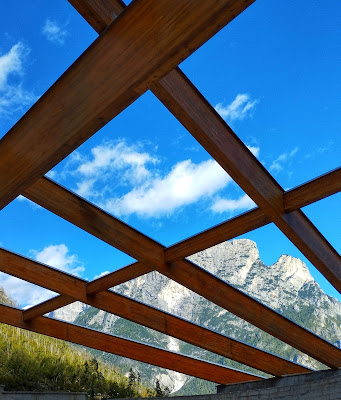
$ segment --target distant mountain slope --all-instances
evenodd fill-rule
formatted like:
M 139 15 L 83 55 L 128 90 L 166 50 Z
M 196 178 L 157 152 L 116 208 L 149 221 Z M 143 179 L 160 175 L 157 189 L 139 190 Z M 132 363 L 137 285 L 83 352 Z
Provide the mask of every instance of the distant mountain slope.
M 260 301 L 338 346 L 341 342 L 341 303 L 324 293 L 313 279 L 304 263 L 300 260 L 287 255 L 281 256 L 277 262 L 268 268 L 260 259 L 256 244 L 250 240 L 242 239 L 223 243 L 190 257 L 192 261 Z M 185 288 L 155 272 L 153 272 L 116 287 L 115 291 L 171 313 L 252 345 L 314 368 L 325 368 L 321 364 L 199 296 Z M 251 369 L 180 341 L 99 310 L 76 303 L 54 313 L 56 317 L 101 330 L 195 356 L 250 371 Z M 110 355 L 101 354 L 106 360 L 117 363 L 127 370 L 132 366 L 138 368 L 145 381 L 159 379 L 161 383 L 170 387 L 173 392 L 181 390 L 177 394 L 214 392 L 214 385 L 181 374 Z
M 134 380 L 122 375 L 118 367 L 114 366 L 109 366 L 99 362 L 82 348 L 71 345 L 66 342 L 16 328 L 0 323 L 0 384 L 5 385 L 6 391 L 17 390 L 42 391 L 81 391 L 87 392 L 91 399 L 96 394 L 101 393 L 104 398 L 111 397 L 144 397 L 150 394 L 155 396 L 154 390 L 149 390 L 137 381 L 137 375 Z M 13 305 L 12 301 L 8 298 L 4 291 L 0 288 L 0 302 L 4 304 Z

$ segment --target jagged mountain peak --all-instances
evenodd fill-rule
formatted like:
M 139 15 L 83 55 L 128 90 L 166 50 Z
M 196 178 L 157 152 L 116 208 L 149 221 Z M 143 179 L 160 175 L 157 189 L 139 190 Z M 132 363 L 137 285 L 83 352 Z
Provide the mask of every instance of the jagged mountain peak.
M 305 284 L 314 280 L 309 271 L 305 263 L 299 259 L 288 255 L 282 255 L 274 265 L 270 266 L 271 274 L 279 276 L 279 280 L 285 281 L 296 288 L 297 291 L 302 288 Z

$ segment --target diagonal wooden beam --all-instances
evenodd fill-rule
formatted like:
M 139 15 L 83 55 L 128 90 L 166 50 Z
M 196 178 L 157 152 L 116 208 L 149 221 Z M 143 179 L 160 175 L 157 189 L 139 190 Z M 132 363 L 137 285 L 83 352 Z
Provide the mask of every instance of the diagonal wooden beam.
M 70 4 L 74 7 L 93 28 L 100 35 L 111 23 L 126 7 L 125 3 L 120 0 L 68 0 Z
M 68 297 L 68 284 L 75 284 L 84 289 L 85 281 L 75 277 L 7 251 L 6 260 L 0 257 L 0 271 L 6 271 L 15 264 L 23 267 L 15 270 L 15 276 L 32 282 L 31 276 L 32 272 L 40 276 L 44 276 L 45 280 L 38 283 L 54 291 L 58 291 L 64 296 L 55 297 L 49 301 L 55 305 L 57 301 L 64 302 L 79 300 L 87 304 L 163 333 L 187 342 L 204 349 L 250 366 L 264 372 L 278 376 L 287 374 L 308 372 L 309 369 L 242 343 L 195 324 L 114 292 L 104 291 L 84 298 L 81 294 L 73 298 Z M 33 320 L 29 316 L 32 308 L 23 312 L 23 321 Z M 62 278 L 64 285 L 60 285 Z
M 153 82 L 158 81 L 252 3 L 255 0 L 221 0 L 213 3 L 194 0 L 184 0 L 178 3 L 171 0 L 136 0 L 124 11 L 56 82 L 0 141 L 0 210 L 69 154 L 147 90 Z
M 334 368 L 341 366 L 341 351 L 327 342 L 277 313 L 207 272 L 201 268 L 186 260 L 178 260 L 169 267 L 163 261 L 155 267 L 158 271 L 186 287 L 245 320 L 325 364 Z M 129 240 L 125 241 L 117 238 L 115 224 L 119 222 L 119 227 L 122 223 L 107 213 L 97 214 L 96 207 L 73 193 L 69 192 L 64 196 L 67 190 L 55 183 L 51 184 L 50 180 L 43 178 L 29 188 L 24 194 L 40 205 L 54 212 L 83 229 L 96 236 L 99 229 L 91 229 L 92 224 L 88 218 L 73 220 L 74 215 L 102 215 L 104 225 L 112 226 L 112 230 L 104 230 L 106 237 L 105 241 L 115 247 L 115 241 L 119 242 L 120 249 L 130 254 Z M 37 306 L 24 312 L 31 317 L 37 316 L 41 310 L 41 306 Z M 165 250 L 163 246 L 154 241 L 155 251 Z M 129 238 L 136 234 L 139 238 L 141 233 L 137 232 L 131 228 Z M 51 306 L 47 301 L 44 305 L 44 312 L 53 311 L 47 307 Z M 110 279 L 110 275 L 102 278 L 102 283 Z M 140 248 L 141 256 L 146 257 L 144 250 Z M 46 190 L 40 190 L 46 184 Z M 102 220 L 97 221 L 101 226 Z M 75 196 L 78 200 L 71 200 Z
M 42 264 L 1 248 L 0 249 L 0 271 L 40 286 L 58 293 L 63 293 L 65 296 L 82 301 L 86 301 L 87 296 L 86 287 L 87 282 L 79 278 L 70 275 L 61 271 Z
M 286 213 L 288 213 L 313 203 L 341 191 L 341 167 L 340 167 L 307 182 L 284 193 L 284 206 Z
M 178 354 L 145 344 L 81 327 L 44 317 L 39 317 L 29 323 L 23 322 L 21 310 L 16 309 L 8 306 L 0 305 L 0 322 L 23 329 L 50 336 L 63 340 L 132 359 L 186 374 L 210 381 L 222 384 L 258 380 L 262 378 L 259 376 L 243 372 L 187 356 Z
M 43 177 L 38 180 L 25 191 L 23 192 L 24 196 L 49 210 L 57 215 L 107 243 L 128 254 L 132 257 L 152 266 L 158 265 L 164 261 L 163 246 L 118 219 L 114 218 L 109 214 L 59 185 L 46 177 Z
M 337 290 L 341 291 L 341 257 L 305 215 L 300 209 L 286 214 L 284 206 L 284 191 L 280 186 L 235 134 L 197 89 L 180 70 L 176 69 L 152 86 L 152 91 L 159 99 L 193 136 L 198 141 L 253 200 L 259 207 L 328 280 Z
M 271 223 L 270 218 L 266 216 L 262 210 L 257 208 L 237 216 L 214 227 L 208 229 L 169 247 L 164 252 L 166 262 L 171 262 L 182 259 L 203 250 L 243 234 Z M 341 168 L 338 168 L 288 191 L 284 192 L 284 208 L 286 213 L 288 213 L 313 203 L 341 191 Z

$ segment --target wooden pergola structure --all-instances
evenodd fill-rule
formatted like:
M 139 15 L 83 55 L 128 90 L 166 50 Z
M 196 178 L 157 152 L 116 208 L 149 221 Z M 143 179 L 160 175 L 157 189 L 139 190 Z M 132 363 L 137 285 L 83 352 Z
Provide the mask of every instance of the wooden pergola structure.
M 91 282 L 80 279 L 0 248 L 0 270 L 58 293 L 58 296 L 23 311 L 9 306 L 0 305 L 0 322 L 169 369 L 222 384 L 261 379 L 261 377 L 129 340 L 58 321 L 43 315 L 77 300 L 275 376 L 305 372 L 309 369 L 108 290 L 114 286 L 155 270 L 333 369 L 341 368 L 341 350 L 238 290 L 189 261 L 185 257 L 270 223 L 275 224 L 327 279 L 337 290 L 341 289 L 341 257 L 299 208 L 341 191 L 341 167 L 286 192 L 258 161 L 184 74 L 177 65 L 251 4 L 255 0 L 226 0 L 208 1 L 186 0 L 135 0 L 127 8 L 121 0 L 68 0 L 100 35 L 96 40 L 0 141 L 0 208 L 5 207 L 20 194 L 139 261 Z M 155 95 L 236 182 L 254 201 L 258 207 L 167 248 L 45 177 L 47 172 L 140 96 L 149 88 Z

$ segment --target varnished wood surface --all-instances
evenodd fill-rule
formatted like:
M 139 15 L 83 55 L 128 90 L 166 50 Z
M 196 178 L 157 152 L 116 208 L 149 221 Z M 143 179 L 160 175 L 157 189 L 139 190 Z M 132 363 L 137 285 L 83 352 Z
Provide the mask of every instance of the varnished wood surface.
M 164 259 L 163 246 L 131 227 L 97 207 L 59 185 L 44 176 L 28 188 L 24 193 L 26 197 L 45 208 L 89 233 L 137 259 L 151 265 L 159 265 Z
M 39 333 L 92 348 L 165 368 L 207 380 L 222 384 L 247 381 L 259 380 L 261 377 L 228 368 L 215 364 L 175 353 L 130 340 L 115 336 L 102 333 L 92 330 L 67 323 L 44 317 L 39 317 L 28 323 L 23 322 L 21 311 L 11 307 L 0 305 L 0 322 L 20 328 Z
M 81 301 L 85 301 L 87 296 L 86 291 L 86 281 L 32 260 L 21 256 L 7 250 L 0 248 L 0 271 L 1 271 L 40 286 L 65 295 Z
M 106 290 L 110 288 L 138 277 L 154 270 L 154 268 L 149 265 L 144 264 L 140 262 L 136 262 L 125 267 L 119 269 L 115 271 L 92 281 L 87 283 L 87 294 L 91 295 Z
M 182 259 L 191 255 L 220 243 L 261 227 L 271 222 L 270 218 L 266 216 L 262 210 L 257 208 L 244 213 L 182 241 L 171 246 L 165 249 L 165 262 L 171 262 Z M 284 208 L 286 213 L 291 212 L 320 200 L 326 197 L 337 193 L 341 191 L 341 167 L 314 179 L 284 193 Z
M 149 88 L 152 83 L 159 80 L 253 2 L 253 0 L 222 0 L 214 2 L 199 2 L 195 0 L 184 0 L 178 3 L 171 0 L 137 0 L 132 3 L 102 34 L 38 101 L 0 141 L 0 210 L 124 109 Z
M 333 361 L 333 357 L 329 358 L 330 353 L 334 354 L 333 346 L 276 313 L 250 297 L 239 292 L 227 283 L 222 281 L 190 262 L 180 260 L 175 263 L 176 268 L 168 268 L 163 261 L 156 265 L 156 269 L 170 278 L 175 280 L 202 296 L 235 314 L 283 341 L 308 354 L 329 366 L 335 367 L 340 366 L 338 356 Z M 38 189 L 46 184 L 49 190 L 36 193 L 34 200 L 45 208 L 55 210 L 59 204 L 68 204 L 58 193 L 62 194 L 65 190 L 55 183 L 51 186 L 51 181 L 44 179 L 39 181 Z M 121 249 L 130 255 L 130 240 L 123 241 L 116 234 L 115 230 L 100 230 L 100 226 L 92 232 L 95 236 L 100 231 L 101 238 L 114 246 L 117 240 Z M 77 215 L 96 215 L 95 206 L 77 196 Z M 25 318 L 38 316 L 43 308 L 39 306 L 25 311 Z M 87 217 L 83 219 L 77 219 L 78 226 L 85 230 L 89 231 L 88 227 L 90 223 Z M 157 253 L 164 250 L 163 245 L 150 241 L 151 251 Z M 117 219 L 107 214 L 105 218 L 107 226 L 115 226 Z M 133 237 L 137 232 L 126 224 L 125 229 L 128 237 Z M 101 284 L 105 286 L 107 279 L 109 285 L 113 284 L 109 276 L 101 278 Z M 241 301 L 240 307 L 236 307 L 231 298 L 236 298 Z M 44 312 L 53 311 L 49 308 L 49 303 L 45 301 Z M 309 339 L 306 343 L 306 338 L 311 336 L 314 347 L 310 344 Z M 68 219 L 71 223 L 73 214 L 71 213 Z M 215 283 L 219 289 L 218 293 L 214 289 Z M 326 353 L 321 352 L 319 348 L 326 349 Z M 205 286 L 205 278 L 210 285 Z M 60 200 L 55 204 L 56 197 Z M 143 234 L 138 233 L 138 237 Z M 104 239 L 103 235 L 108 235 Z M 144 249 L 139 249 L 143 253 Z M 216 297 L 220 292 L 220 297 Z M 262 315 L 262 319 L 257 318 Z M 120 225 L 124 223 L 119 221 Z M 69 196 L 73 196 L 70 192 Z
M 210 301 L 227 310 L 257 327 L 266 332 L 332 368 L 337 368 L 341 367 L 341 350 L 309 331 L 300 326 L 249 296 L 229 285 L 212 274 L 188 261 L 184 260 L 168 264 L 166 268 L 162 269 L 160 267 L 159 272 L 182 285 L 206 298 Z
M 243 143 L 239 139 L 231 129 L 183 73 L 177 68 L 152 86 L 152 91 L 193 136 L 214 158 L 234 180 L 255 202 L 263 211 L 289 239 L 329 281 L 335 288 L 341 292 L 341 257 L 305 215 L 300 211 L 285 212 L 284 205 L 284 191 Z
M 81 296 L 74 298 L 63 296 L 57 296 L 36 306 L 23 311 L 23 320 L 27 322 L 52 310 L 47 307 L 52 306 L 58 308 L 76 300 L 79 300 L 91 306 L 108 312 L 160 332 L 177 338 L 212 352 L 245 364 L 264 372 L 278 376 L 287 374 L 308 372 L 309 370 L 301 366 L 224 336 L 173 315 L 111 291 L 104 291 L 94 295 L 90 295 L 85 298 Z M 16 273 L 17 277 L 24 279 L 28 276 L 25 264 L 29 266 L 29 272 L 35 269 L 37 276 L 44 275 L 49 289 L 63 293 L 68 292 L 59 286 L 62 278 L 67 282 L 65 275 L 81 286 L 85 287 L 84 281 L 73 277 L 60 271 L 56 271 L 39 263 L 8 253 L 8 261 L 11 266 L 17 258 L 21 258 L 20 264 L 24 267 Z M 61 279 L 55 279 L 57 274 L 61 275 Z
M 69 2 L 83 17 L 95 30 L 100 35 L 110 24 L 126 7 L 123 1 L 119 0 L 68 0 Z
M 146 273 L 152 271 L 150 267 L 138 262 L 137 262 L 117 270 L 105 276 L 99 278 L 87 283 L 87 295 L 91 295 L 117 285 L 138 277 Z M 30 320 L 65 306 L 75 301 L 75 299 L 64 295 L 60 295 L 28 308 L 23 312 L 24 320 Z M 80 300 L 86 302 L 87 298 Z M 23 273 L 22 277 L 25 279 Z
M 340 167 L 314 179 L 286 192 L 284 198 L 284 207 L 286 212 L 290 212 L 308 205 L 329 196 L 337 193 L 341 191 L 341 167 Z

